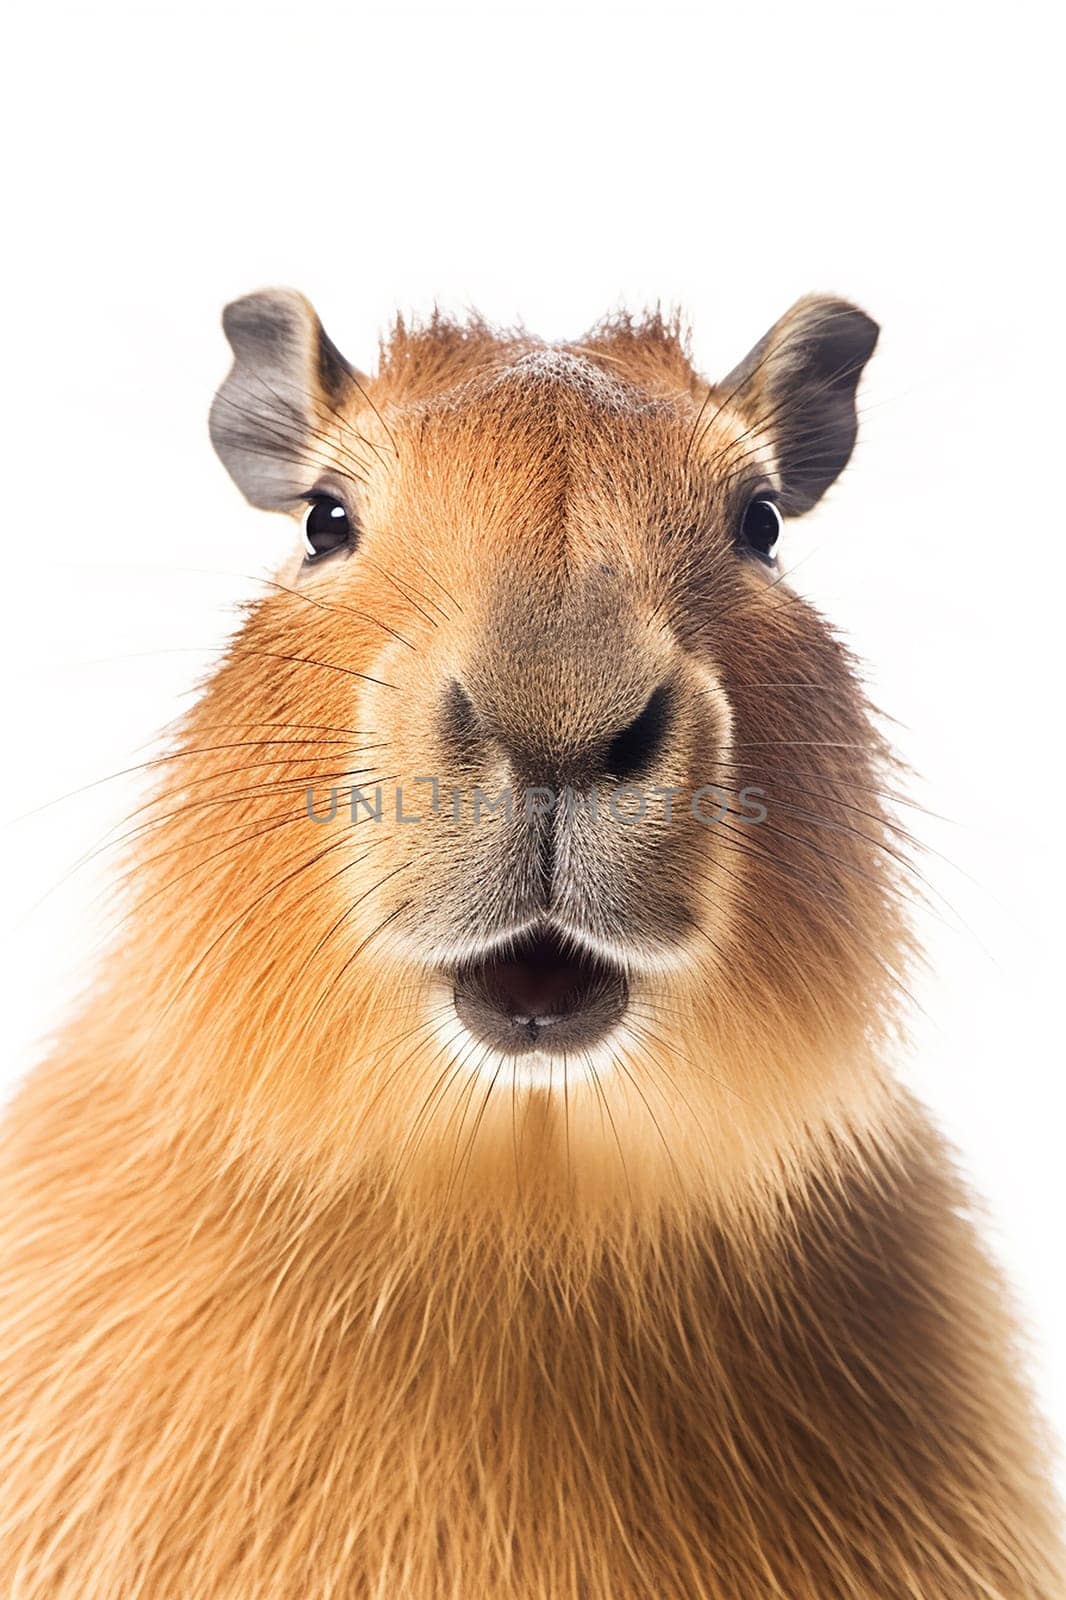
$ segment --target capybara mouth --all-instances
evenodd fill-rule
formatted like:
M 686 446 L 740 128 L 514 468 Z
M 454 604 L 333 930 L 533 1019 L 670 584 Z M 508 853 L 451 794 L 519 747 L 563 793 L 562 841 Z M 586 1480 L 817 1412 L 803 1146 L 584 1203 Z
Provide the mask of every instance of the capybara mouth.
M 551 929 L 525 935 L 515 946 L 462 965 L 454 974 L 454 1002 L 458 1017 L 475 1037 L 513 1055 L 539 1051 L 557 1053 L 586 1050 L 601 1041 L 624 1015 L 629 1001 L 629 988 L 623 971 L 611 961 L 568 945 Z

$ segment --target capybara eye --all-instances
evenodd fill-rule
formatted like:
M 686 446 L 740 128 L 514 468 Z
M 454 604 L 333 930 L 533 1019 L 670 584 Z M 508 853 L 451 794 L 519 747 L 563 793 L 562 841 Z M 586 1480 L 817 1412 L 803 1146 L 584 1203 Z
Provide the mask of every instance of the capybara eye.
M 757 498 L 750 502 L 743 516 L 741 527 L 741 541 L 763 560 L 773 562 L 782 526 L 782 517 L 777 505 L 768 498 Z
M 338 550 L 349 546 L 352 539 L 351 521 L 344 505 L 334 498 L 326 495 L 309 496 L 309 505 L 303 521 L 303 542 L 308 562 L 313 562 Z

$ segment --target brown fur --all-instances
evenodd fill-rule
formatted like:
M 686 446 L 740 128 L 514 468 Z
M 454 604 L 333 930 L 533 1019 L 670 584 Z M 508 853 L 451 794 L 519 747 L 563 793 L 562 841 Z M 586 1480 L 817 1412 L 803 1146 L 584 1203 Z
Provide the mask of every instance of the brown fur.
M 893 770 L 845 649 L 813 609 L 735 552 L 731 530 L 746 487 L 822 466 L 803 417 L 781 432 L 778 355 L 708 392 L 670 326 L 621 320 L 562 352 L 471 324 L 396 330 L 373 382 L 318 360 L 295 296 L 285 299 L 282 376 L 240 391 L 240 416 L 260 405 L 258 444 L 228 438 L 256 503 L 282 505 L 290 477 L 349 496 L 363 527 L 358 551 L 267 590 L 180 732 L 149 806 L 132 818 L 123 928 L 89 1001 L 8 1114 L 0 1187 L 5 1245 L 0 1360 L 0 1588 L 14 1600 L 481 1600 L 1052 1600 L 1064 1590 L 1043 1445 L 1017 1370 L 1012 1327 L 945 1152 L 886 1070 L 910 956 L 904 909 L 912 884 L 885 797 Z M 609 1067 L 538 1087 L 479 1073 L 478 1050 L 439 1032 L 448 1007 L 442 954 L 515 911 L 513 841 L 503 824 L 308 821 L 305 787 L 387 784 L 505 782 L 498 757 L 472 769 L 440 740 L 440 696 L 458 675 L 507 736 L 577 750 L 592 728 L 630 719 L 667 672 L 679 707 L 658 781 L 766 789 L 767 826 L 703 828 L 665 814 L 575 845 L 573 916 L 632 970 L 634 1008 Z M 772 337 L 806 336 L 820 302 L 804 302 Z

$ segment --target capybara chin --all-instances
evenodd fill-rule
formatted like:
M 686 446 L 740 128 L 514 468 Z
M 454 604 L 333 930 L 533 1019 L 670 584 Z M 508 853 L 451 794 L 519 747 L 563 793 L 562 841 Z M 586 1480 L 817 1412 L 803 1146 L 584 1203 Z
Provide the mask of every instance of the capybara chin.
M 271 290 L 235 302 L 224 315 L 234 361 L 210 415 L 214 447 L 248 500 L 296 519 L 303 548 L 256 602 L 154 771 L 152 797 L 126 824 L 121 927 L 85 1002 L 9 1110 L 2 1145 L 3 1290 L 0 1335 L 0 1592 L 11 1600 L 1054 1600 L 1065 1592 L 1045 1443 L 1029 1406 L 1012 1324 L 947 1153 L 888 1069 L 905 1009 L 913 877 L 892 796 L 900 778 L 842 640 L 778 571 L 781 523 L 812 508 L 850 460 L 857 387 L 878 329 L 847 302 L 803 299 L 716 385 L 697 376 L 673 325 L 618 317 L 570 346 L 443 320 L 393 330 L 372 378 L 348 365 L 300 294 Z

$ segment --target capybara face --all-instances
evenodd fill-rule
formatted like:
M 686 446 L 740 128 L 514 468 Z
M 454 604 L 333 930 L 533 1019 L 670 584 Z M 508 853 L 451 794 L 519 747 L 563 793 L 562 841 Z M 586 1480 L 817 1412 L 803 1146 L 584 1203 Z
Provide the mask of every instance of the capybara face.
M 788 1160 L 791 1142 L 854 1114 L 868 1093 L 860 1063 L 895 981 L 883 958 L 900 940 L 881 797 L 885 759 L 846 652 L 820 615 L 783 585 L 776 555 L 782 519 L 810 508 L 847 462 L 855 438 L 855 388 L 877 332 L 864 314 L 838 301 L 801 301 L 718 387 L 697 379 L 672 328 L 619 321 L 568 347 L 441 322 L 394 333 L 373 381 L 349 368 L 300 296 L 277 290 L 234 303 L 225 318 L 236 361 L 211 413 L 215 447 L 250 501 L 300 519 L 304 552 L 253 611 L 190 725 L 203 792 L 176 820 L 203 881 L 160 911 L 192 935 L 193 968 L 173 989 L 173 1017 L 210 1015 L 223 1061 L 211 1091 L 228 1117 L 285 1153 L 367 1165 L 382 1180 L 497 1196 L 524 1183 L 553 1205 L 591 1194 L 682 1193 Z

